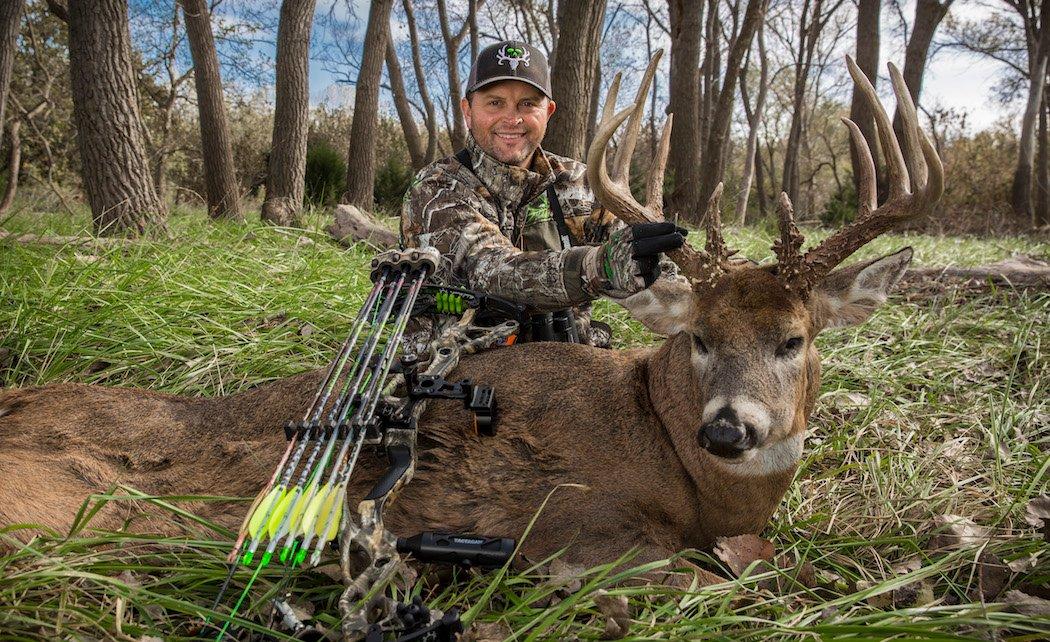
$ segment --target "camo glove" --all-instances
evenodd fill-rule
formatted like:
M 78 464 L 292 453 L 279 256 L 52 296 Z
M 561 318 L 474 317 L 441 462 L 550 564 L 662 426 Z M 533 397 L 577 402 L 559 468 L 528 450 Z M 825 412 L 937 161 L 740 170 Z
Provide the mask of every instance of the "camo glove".
M 650 286 L 660 274 L 659 257 L 661 253 L 681 247 L 688 231 L 668 222 L 630 225 L 613 233 L 608 241 L 591 249 L 584 258 L 582 274 L 584 290 L 594 297 L 603 296 L 622 298 L 632 295 Z

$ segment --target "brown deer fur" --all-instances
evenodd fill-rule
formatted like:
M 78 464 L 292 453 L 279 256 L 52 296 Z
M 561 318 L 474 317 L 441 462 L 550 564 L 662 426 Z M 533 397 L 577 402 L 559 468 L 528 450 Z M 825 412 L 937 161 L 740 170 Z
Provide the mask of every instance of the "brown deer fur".
M 684 548 L 709 546 L 716 536 L 762 531 L 794 475 L 798 452 L 789 447 L 776 470 L 763 470 L 755 463 L 787 442 L 800 444 L 819 386 L 819 358 L 811 341 L 824 325 L 866 318 L 907 266 L 909 251 L 836 272 L 828 280 L 834 289 L 814 293 L 806 303 L 779 284 L 769 269 L 747 268 L 730 273 L 713 292 L 700 296 L 685 287 L 676 308 L 662 318 L 680 329 L 658 348 L 612 351 L 571 344 L 538 343 L 502 348 L 465 358 L 453 376 L 494 384 L 501 409 L 496 437 L 472 435 L 470 416 L 455 402 L 432 401 L 420 425 L 418 473 L 387 512 L 388 527 L 401 536 L 432 528 L 519 537 L 548 494 L 559 484 L 583 484 L 554 491 L 523 548 L 538 559 L 571 544 L 565 559 L 583 564 L 609 560 L 637 547 L 642 560 L 659 559 Z M 256 495 L 268 481 L 284 447 L 282 425 L 303 412 L 322 376 L 317 370 L 223 398 L 189 398 L 141 390 L 67 384 L 0 392 L 0 525 L 33 523 L 64 532 L 87 497 L 119 482 L 150 494 Z M 697 436 L 705 406 L 717 395 L 744 396 L 766 406 L 773 418 L 752 462 L 728 462 L 700 448 Z M 170 533 L 182 527 L 130 501 L 110 502 L 90 524 L 95 528 L 139 530 Z M 235 529 L 249 507 L 245 503 L 185 502 L 182 507 Z M 349 497 L 362 497 L 386 463 L 375 453 L 364 455 Z M 797 331 L 806 344 L 789 370 L 762 357 Z M 702 338 L 712 363 L 698 363 L 696 337 Z

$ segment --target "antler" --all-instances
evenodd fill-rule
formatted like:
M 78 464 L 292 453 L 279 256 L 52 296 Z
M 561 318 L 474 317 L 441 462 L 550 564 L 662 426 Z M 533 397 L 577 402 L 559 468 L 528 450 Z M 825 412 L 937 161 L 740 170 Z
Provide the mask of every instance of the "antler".
M 672 115 L 668 115 L 664 122 L 660 142 L 647 180 L 645 205 L 638 203 L 630 192 L 629 181 L 630 163 L 640 130 L 645 104 L 645 98 L 663 52 L 658 49 L 646 70 L 632 106 L 614 114 L 622 74 L 617 73 L 610 87 L 599 126 L 587 154 L 587 171 L 589 184 L 598 201 L 613 214 L 628 224 L 663 221 L 662 198 L 663 179 L 670 143 Z M 699 251 L 687 243 L 679 249 L 667 252 L 668 257 L 677 264 L 682 274 L 690 278 L 695 288 L 713 286 L 724 272 L 729 253 L 722 239 L 718 211 L 718 204 L 723 187 L 719 184 L 714 191 L 708 204 L 707 221 L 707 252 Z M 614 133 L 629 116 L 628 128 L 613 158 L 613 175 L 608 174 L 605 159 L 607 146 Z
M 888 67 L 901 118 L 903 135 L 908 139 L 908 157 L 904 156 L 887 114 L 882 106 L 872 85 L 853 60 L 847 55 L 847 66 L 856 86 L 874 114 L 881 147 L 886 158 L 889 195 L 884 204 L 877 207 L 875 169 L 872 152 L 856 124 L 848 118 L 843 118 L 858 153 L 858 189 L 859 211 L 854 222 L 838 231 L 802 256 L 800 251 L 802 238 L 794 224 L 791 203 L 783 193 L 777 209 L 782 238 L 773 245 L 779 261 L 777 274 L 787 288 L 806 294 L 833 269 L 862 246 L 884 233 L 928 214 L 943 193 L 943 167 L 934 147 L 919 125 L 915 107 L 899 70 L 891 62 Z

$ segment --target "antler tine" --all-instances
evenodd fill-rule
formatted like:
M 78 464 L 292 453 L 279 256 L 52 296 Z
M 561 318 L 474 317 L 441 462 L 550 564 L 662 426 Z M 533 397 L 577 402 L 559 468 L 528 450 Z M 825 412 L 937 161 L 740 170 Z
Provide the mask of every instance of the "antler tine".
M 789 287 L 806 293 L 834 268 L 866 243 L 906 222 L 928 214 L 943 192 L 943 167 L 934 147 L 919 126 L 916 110 L 899 70 L 891 64 L 889 70 L 901 117 L 903 132 L 918 144 L 909 147 L 907 163 L 888 117 L 873 87 L 851 58 L 847 56 L 847 65 L 858 90 L 873 112 L 880 143 L 886 158 L 890 197 L 880 206 L 876 207 L 874 164 L 871 151 L 854 122 L 844 119 L 860 157 L 859 174 L 859 212 L 853 223 L 839 230 L 804 255 L 801 273 L 792 277 Z M 913 191 L 909 181 L 909 167 L 915 180 Z
M 656 151 L 656 155 L 652 160 L 647 181 L 646 198 L 646 206 L 651 209 L 658 209 L 662 211 L 663 191 L 663 181 L 668 158 L 673 119 L 673 114 L 667 114 L 662 129 L 661 138 Z
M 631 161 L 640 131 L 645 109 L 646 98 L 664 50 L 658 49 L 650 61 L 644 73 L 633 103 L 633 110 L 623 138 L 617 149 L 613 162 L 612 179 L 629 183 Z
M 706 225 L 706 239 L 705 248 L 708 255 L 713 261 L 721 267 L 730 254 L 722 234 L 720 216 L 720 200 L 723 190 L 723 183 L 719 181 L 709 198 L 705 215 Z
M 778 260 L 777 269 L 777 278 L 789 289 L 798 283 L 804 271 L 803 257 L 801 251 L 804 238 L 797 228 L 794 220 L 793 205 L 785 192 L 781 192 L 777 207 L 778 225 L 780 232 L 780 237 L 773 245 L 773 250 Z

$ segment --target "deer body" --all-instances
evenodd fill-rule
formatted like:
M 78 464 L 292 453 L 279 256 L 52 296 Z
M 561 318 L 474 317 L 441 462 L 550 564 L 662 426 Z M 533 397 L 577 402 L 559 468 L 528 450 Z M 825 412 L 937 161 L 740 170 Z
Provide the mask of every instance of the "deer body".
M 687 547 L 707 547 L 715 536 L 761 531 L 794 474 L 793 464 L 771 477 L 736 475 L 715 465 L 687 466 L 678 455 L 664 422 L 696 424 L 699 405 L 681 406 L 667 391 L 668 380 L 690 375 L 662 368 L 680 346 L 671 340 L 659 349 L 614 353 L 584 346 L 543 343 L 500 349 L 466 358 L 454 375 L 495 384 L 500 407 L 497 436 L 474 436 L 469 415 L 455 402 L 431 402 L 421 424 L 417 475 L 387 512 L 388 525 L 401 536 L 432 529 L 519 537 L 550 491 L 559 484 L 581 484 L 588 489 L 566 487 L 554 492 L 524 547 L 530 555 L 545 556 L 575 542 L 566 555 L 577 562 L 610 560 L 636 546 L 652 560 Z M 0 524 L 37 523 L 60 531 L 67 530 L 84 499 L 119 482 L 147 493 L 253 496 L 265 485 L 283 449 L 282 425 L 306 407 L 321 376 L 319 370 L 223 398 L 188 398 L 136 390 L 71 384 L 0 392 Z M 198 502 L 183 505 L 189 510 L 233 528 L 243 519 L 246 504 Z M 143 506 L 113 501 L 92 522 L 93 528 L 118 529 Z M 365 455 L 350 496 L 362 497 L 385 465 L 378 452 Z M 178 531 L 176 523 L 144 514 L 131 523 L 134 530 Z

